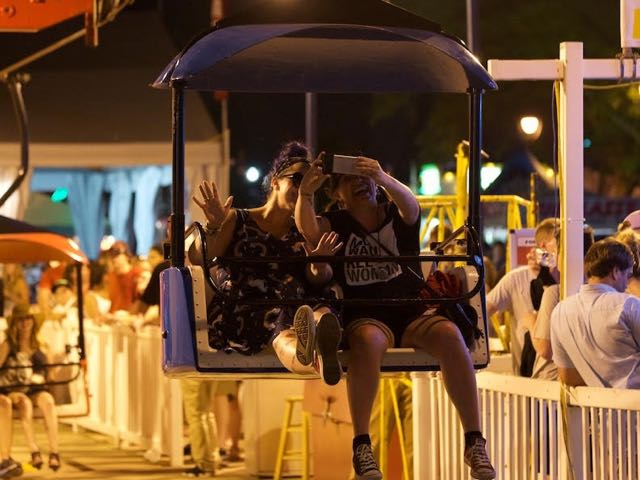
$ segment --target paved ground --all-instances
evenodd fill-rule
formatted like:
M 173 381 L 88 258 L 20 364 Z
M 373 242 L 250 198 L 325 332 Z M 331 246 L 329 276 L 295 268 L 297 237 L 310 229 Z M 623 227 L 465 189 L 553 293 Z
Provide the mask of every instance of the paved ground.
M 159 463 L 153 464 L 142 458 L 143 451 L 137 448 L 117 449 L 109 438 L 97 433 L 81 430 L 76 433 L 72 432 L 70 426 L 60 425 L 60 448 L 62 467 L 58 472 L 53 472 L 47 468 L 47 445 L 46 436 L 40 421 L 38 421 L 37 440 L 42 447 L 45 464 L 40 472 L 26 464 L 31 458 L 25 443 L 19 422 L 14 422 L 14 446 L 12 453 L 13 458 L 24 463 L 25 472 L 21 479 L 47 479 L 51 478 L 62 479 L 116 479 L 120 480 L 149 479 L 157 480 L 186 478 L 181 475 L 184 468 L 169 468 L 168 458 L 163 458 Z M 242 480 L 249 479 L 243 464 L 232 464 L 226 468 L 220 469 L 214 477 L 229 480 Z M 188 463 L 185 468 L 193 465 Z

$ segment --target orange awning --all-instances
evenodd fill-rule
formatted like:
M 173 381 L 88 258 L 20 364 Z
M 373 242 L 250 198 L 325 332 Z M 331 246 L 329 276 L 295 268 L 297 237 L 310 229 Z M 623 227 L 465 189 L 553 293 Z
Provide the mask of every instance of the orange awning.
M 0 263 L 31 263 L 44 262 L 52 260 L 88 263 L 88 259 L 73 240 L 57 234 L 49 232 L 26 232 L 24 233 L 0 233 Z

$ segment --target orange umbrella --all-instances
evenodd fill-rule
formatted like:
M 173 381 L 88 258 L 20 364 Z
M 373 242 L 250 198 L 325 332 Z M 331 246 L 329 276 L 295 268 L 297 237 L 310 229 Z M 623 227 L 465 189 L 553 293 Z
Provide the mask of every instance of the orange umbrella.
M 52 260 L 81 262 L 82 263 L 88 263 L 88 259 L 73 240 L 54 233 L 34 233 L 4 234 L 0 233 L 0 263 L 31 263 L 44 262 Z
M 5 217 L 0 216 L 0 263 L 33 263 L 54 260 L 88 263 L 88 259 L 73 240 L 63 236 L 34 226 L 29 224 Z

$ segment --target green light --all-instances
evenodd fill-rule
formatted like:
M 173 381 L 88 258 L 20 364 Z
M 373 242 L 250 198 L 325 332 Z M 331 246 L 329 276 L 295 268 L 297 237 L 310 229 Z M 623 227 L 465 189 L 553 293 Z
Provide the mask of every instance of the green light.
M 586 137 L 583 141 L 583 145 L 586 150 L 592 146 L 592 142 L 591 139 L 587 138 Z
M 68 190 L 64 188 L 58 188 L 52 193 L 50 198 L 52 202 L 57 203 L 61 202 L 67 199 L 68 195 Z
M 419 172 L 419 193 L 423 195 L 436 195 L 441 192 L 440 173 L 438 166 L 431 163 L 422 165 Z

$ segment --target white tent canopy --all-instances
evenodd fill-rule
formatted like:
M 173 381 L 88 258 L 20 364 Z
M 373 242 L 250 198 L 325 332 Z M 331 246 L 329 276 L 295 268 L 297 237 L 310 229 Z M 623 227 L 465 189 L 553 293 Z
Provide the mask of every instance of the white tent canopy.
M 28 116 L 30 143 L 30 171 L 19 192 L 15 192 L 0 212 L 14 218 L 22 218 L 27 202 L 33 171 L 39 169 L 75 169 L 66 181 L 83 176 L 83 181 L 75 184 L 75 207 L 69 199 L 76 232 L 92 244 L 82 246 L 91 255 L 97 232 L 87 237 L 81 230 L 101 212 L 82 211 L 98 207 L 97 188 L 108 188 L 108 182 L 97 177 L 119 169 L 130 170 L 158 166 L 165 168 L 149 169 L 146 175 L 136 174 L 122 177 L 127 187 L 116 186 L 120 195 L 133 197 L 132 193 L 143 193 L 146 198 L 145 210 L 134 215 L 134 230 L 136 221 L 154 222 L 149 198 L 153 196 L 166 169 L 170 169 L 172 151 L 171 136 L 165 120 L 170 116 L 171 103 L 167 96 L 149 87 L 156 75 L 158 66 L 170 60 L 177 52 L 157 12 L 124 10 L 115 21 L 101 30 L 100 46 L 95 49 L 86 48 L 79 42 L 69 45 L 29 66 L 27 70 L 32 79 L 22 87 Z M 186 149 L 188 160 L 185 185 L 188 192 L 203 179 L 212 180 L 218 184 L 221 194 L 228 194 L 229 169 L 223 157 L 222 136 L 214 124 L 201 96 L 193 93 L 186 102 L 190 120 L 186 133 Z M 8 94 L 4 93 L 0 97 L 0 188 L 6 189 L 16 177 L 20 162 L 19 135 Z M 11 55 L 35 38 L 29 37 L 18 42 L 6 35 L 0 39 L 0 49 Z M 131 199 L 117 198 L 123 210 L 115 219 L 111 216 L 117 205 L 112 201 L 109 207 L 109 221 L 122 226 L 131 206 Z M 148 238 L 140 244 L 137 232 L 137 253 L 146 253 Z M 52 191 L 57 185 L 47 186 L 38 181 L 37 190 Z M 198 211 L 193 211 L 193 219 L 202 220 Z M 94 197 L 91 201 L 79 200 L 90 196 Z M 117 183 L 112 174 L 111 184 Z

